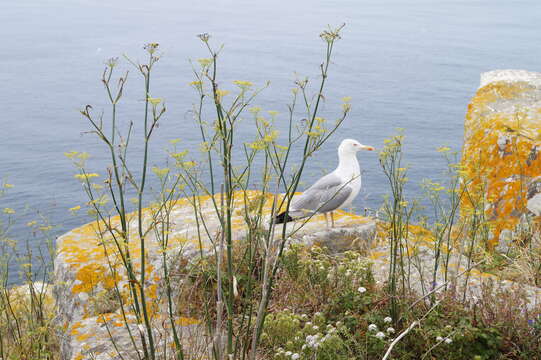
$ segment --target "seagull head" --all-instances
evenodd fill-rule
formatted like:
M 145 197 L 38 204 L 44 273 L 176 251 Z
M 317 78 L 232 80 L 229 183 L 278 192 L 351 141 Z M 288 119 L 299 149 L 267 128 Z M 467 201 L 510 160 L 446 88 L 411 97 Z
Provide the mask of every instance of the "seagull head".
M 353 139 L 344 139 L 341 143 L 338 149 L 340 155 L 341 154 L 354 154 L 359 151 L 361 150 L 374 151 L 375 149 L 374 147 L 366 145 L 364 145 Z

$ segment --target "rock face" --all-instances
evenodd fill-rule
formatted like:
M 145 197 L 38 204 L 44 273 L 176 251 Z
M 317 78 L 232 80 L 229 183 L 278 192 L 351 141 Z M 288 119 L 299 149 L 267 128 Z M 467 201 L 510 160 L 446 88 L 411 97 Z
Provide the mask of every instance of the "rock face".
M 523 299 L 524 309 L 532 310 L 537 309 L 541 303 L 541 289 L 536 287 L 508 280 L 501 279 L 495 275 L 482 272 L 475 268 L 474 263 L 464 256 L 454 253 L 447 258 L 446 252 L 442 252 L 438 262 L 438 269 L 435 280 L 432 274 L 436 263 L 434 253 L 434 243 L 429 239 L 409 242 L 409 256 L 405 258 L 404 265 L 406 271 L 407 287 L 420 296 L 428 296 L 432 291 L 439 293 L 452 288 L 458 297 L 463 297 L 475 304 L 487 290 L 497 294 L 512 294 Z M 373 264 L 372 269 L 375 279 L 382 283 L 388 280 L 390 264 L 388 255 L 390 247 L 384 246 L 372 250 L 370 254 Z M 445 265 L 447 261 L 447 272 Z
M 114 296 L 116 288 L 128 300 L 128 282 L 112 237 L 105 233 L 103 224 L 94 222 L 68 232 L 57 240 L 57 256 L 55 260 L 55 296 L 57 301 L 58 318 L 65 332 L 61 345 L 62 359 L 116 359 L 118 349 L 125 360 L 136 358 L 136 350 L 129 333 L 134 337 L 136 344 L 145 336 L 130 309 L 124 309 L 128 327 L 124 325 L 123 311 Z M 151 232 L 145 239 L 145 284 L 148 294 L 147 304 L 159 347 L 166 342 L 171 343 L 171 326 L 167 318 L 166 288 L 163 279 L 164 263 L 171 269 L 178 268 L 181 259 L 187 261 L 214 253 L 213 241 L 219 232 L 220 225 L 210 197 L 199 197 L 201 213 L 205 220 L 205 230 L 200 217 L 196 218 L 192 205 L 188 199 L 182 199 L 172 206 L 171 218 L 173 222 L 167 246 L 163 244 Z M 375 236 L 375 222 L 367 218 L 339 211 L 335 215 L 335 229 L 324 231 L 327 225 L 323 215 L 316 216 L 303 226 L 293 223 L 288 224 L 287 233 L 294 233 L 291 240 L 306 243 L 317 243 L 340 252 L 347 249 L 365 247 Z M 209 341 L 198 320 L 188 317 L 176 316 L 175 322 L 178 332 L 182 334 L 183 345 L 195 352 L 204 353 Z M 235 239 L 239 240 L 246 236 L 247 228 L 245 220 L 246 210 L 255 201 L 262 199 L 261 192 L 251 191 L 244 193 L 236 193 L 234 215 L 232 220 Z M 132 213 L 130 223 L 130 241 L 127 245 L 135 269 L 141 269 L 141 248 L 136 233 L 136 216 Z M 264 209 L 269 215 L 274 195 L 268 194 L 264 197 Z M 154 213 L 151 208 L 145 210 L 144 218 L 147 223 Z M 175 286 L 173 298 L 177 298 L 181 290 Z M 110 220 L 114 226 L 118 226 L 119 219 L 115 217 Z M 215 200 L 219 203 L 220 199 L 217 195 Z
M 482 74 L 480 87 L 468 107 L 465 123 L 464 142 L 462 161 L 465 178 L 471 181 L 468 186 L 473 202 L 482 203 L 492 226 L 492 245 L 496 245 L 513 231 L 524 214 L 540 215 L 540 186 L 536 185 L 541 174 L 541 73 L 537 73 L 517 70 L 496 70 Z M 462 210 L 466 211 L 474 205 L 467 199 L 462 205 Z
M 537 216 L 541 216 L 541 176 L 538 176 L 530 181 L 528 188 L 527 203 L 527 208 L 533 215 Z
M 122 310 L 111 295 L 117 287 L 126 299 L 128 290 L 126 276 L 118 262 L 111 240 L 99 233 L 104 231 L 100 224 L 94 222 L 73 230 L 58 239 L 55 263 L 55 289 L 58 317 L 63 326 L 65 334 L 61 342 L 62 359 L 69 360 L 95 359 L 99 360 L 120 359 L 137 359 L 144 330 L 127 305 Z M 148 236 L 145 245 L 147 303 L 150 313 L 157 348 L 163 348 L 171 343 L 171 324 L 168 320 L 163 274 L 165 261 L 169 269 L 185 266 L 191 261 L 214 253 L 213 237 L 218 234 L 219 225 L 210 197 L 200 197 L 201 212 L 205 218 L 206 231 L 200 242 L 197 234 L 202 219 L 196 219 L 190 200 L 182 199 L 172 206 L 172 218 L 176 220 L 171 230 L 169 242 L 165 248 L 154 236 Z M 385 224 L 378 224 L 372 219 L 340 211 L 335 214 L 335 228 L 327 228 L 324 216 L 316 216 L 306 224 L 290 223 L 287 228 L 291 242 L 326 247 L 335 253 L 355 249 L 366 251 L 373 262 L 374 277 L 382 283 L 387 281 L 389 273 L 389 251 L 385 239 Z M 447 278 L 444 265 L 445 254 L 443 250 L 435 282 L 431 276 L 434 265 L 434 243 L 428 231 L 416 226 L 411 226 L 407 244 L 407 258 L 404 263 L 409 272 L 410 288 L 422 295 L 469 269 L 471 264 L 466 257 L 455 255 L 449 257 Z M 524 291 L 528 300 L 527 307 L 537 306 L 541 297 L 541 289 L 502 280 L 474 269 L 466 276 L 462 276 L 448 284 L 470 299 L 480 296 L 484 285 L 491 284 L 504 293 L 520 289 Z M 177 314 L 174 319 L 175 327 L 180 335 L 183 346 L 187 353 L 207 356 L 210 342 L 204 327 L 198 319 Z M 251 203 L 262 198 L 261 192 L 251 191 L 244 193 L 236 193 L 233 219 L 235 238 L 240 241 L 248 232 L 244 216 Z M 132 240 L 129 244 L 134 268 L 140 268 L 140 249 L 137 237 L 133 234 Z M 269 194 L 264 197 L 264 213 L 269 213 L 273 196 Z M 174 286 L 174 299 L 184 294 L 181 287 Z M 153 215 L 152 209 L 146 209 L 145 220 Z M 183 283 L 177 276 L 176 282 Z M 113 224 L 119 220 L 113 217 Z

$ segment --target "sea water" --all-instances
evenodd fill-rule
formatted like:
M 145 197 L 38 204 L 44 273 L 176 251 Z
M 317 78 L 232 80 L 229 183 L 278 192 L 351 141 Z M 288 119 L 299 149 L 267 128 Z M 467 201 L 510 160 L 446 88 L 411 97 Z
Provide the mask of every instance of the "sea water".
M 123 130 L 133 120 L 136 135 L 140 136 L 143 117 L 144 95 L 141 75 L 123 59 L 125 54 L 135 61 L 145 61 L 143 43 L 158 42 L 162 56 L 152 75 L 151 96 L 163 98 L 167 108 L 151 146 L 150 166 L 164 166 L 169 139 L 180 138 L 179 148 L 197 148 L 200 141 L 191 110 L 198 97 L 188 84 L 193 78 L 191 61 L 209 56 L 196 34 L 209 32 L 213 46 L 224 45 L 219 62 L 219 84 L 223 89 L 235 90 L 232 80 L 248 80 L 259 86 L 272 82 L 254 102 L 263 109 L 279 111 L 276 126 L 283 131 L 286 125 L 287 107 L 295 79 L 308 77 L 316 92 L 325 45 L 318 35 L 328 25 L 335 26 L 346 23 L 332 59 L 321 114 L 331 122 L 339 115 L 341 97 L 351 96 L 352 110 L 343 124 L 319 153 L 309 160 L 300 187 L 307 186 L 324 173 L 333 169 L 337 161 L 336 148 L 343 138 L 354 138 L 365 144 L 381 149 L 384 139 L 396 133 L 396 128 L 403 128 L 405 136 L 404 161 L 409 167 L 408 197 L 421 196 L 419 184 L 423 178 L 441 179 L 446 164 L 437 148 L 445 144 L 458 152 L 462 144 L 464 115 L 469 101 L 478 87 L 480 73 L 495 69 L 516 68 L 536 71 L 540 69 L 541 47 L 539 40 L 541 5 L 539 1 L 431 0 L 249 1 L 184 1 L 170 0 L 155 2 L 132 0 L 103 1 L 81 0 L 19 0 L 0 3 L 0 30 L 2 42 L 0 53 L 0 178 L 15 185 L 1 201 L 0 208 L 8 207 L 17 210 L 9 235 L 21 244 L 29 243 L 32 248 L 43 239 L 41 235 L 33 236 L 25 225 L 32 220 L 54 224 L 52 234 L 60 234 L 90 220 L 83 212 L 72 216 L 68 209 L 88 201 L 79 181 L 72 177 L 77 171 L 63 153 L 74 150 L 90 152 L 89 169 L 105 175 L 109 161 L 104 145 L 89 131 L 90 127 L 78 111 L 87 104 L 93 104 L 97 116 L 102 110 L 106 120 L 110 113 L 100 79 L 106 58 L 120 57 L 119 71 L 130 70 L 128 84 L 119 108 L 119 123 Z M 359 156 L 363 170 L 363 188 L 354 205 L 357 213 L 366 208 L 378 209 L 388 186 L 375 153 L 361 152 Z M 254 122 L 246 115 L 236 137 L 250 141 L 254 135 Z M 129 155 L 137 159 L 142 151 L 142 143 L 134 140 Z M 294 162 L 298 163 L 300 148 L 293 153 Z M 150 191 L 158 183 L 152 176 Z

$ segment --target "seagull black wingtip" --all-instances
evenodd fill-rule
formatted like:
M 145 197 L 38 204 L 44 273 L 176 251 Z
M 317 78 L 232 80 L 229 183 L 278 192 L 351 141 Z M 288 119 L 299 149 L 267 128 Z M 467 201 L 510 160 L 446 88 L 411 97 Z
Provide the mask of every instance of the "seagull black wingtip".
M 293 219 L 291 216 L 287 215 L 287 218 L 285 212 L 283 212 L 275 216 L 275 224 L 279 224 L 286 223 L 294 220 Z

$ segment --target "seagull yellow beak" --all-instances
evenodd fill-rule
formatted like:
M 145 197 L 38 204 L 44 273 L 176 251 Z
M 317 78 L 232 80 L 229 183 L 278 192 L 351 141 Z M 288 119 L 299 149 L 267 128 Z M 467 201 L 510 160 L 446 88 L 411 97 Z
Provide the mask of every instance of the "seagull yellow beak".
M 375 148 L 371 146 L 367 146 L 365 145 L 364 144 L 363 149 L 369 151 L 374 151 L 375 149 Z

